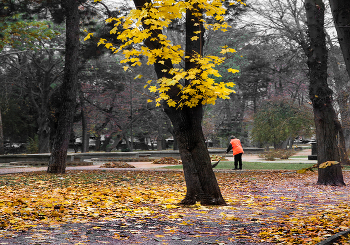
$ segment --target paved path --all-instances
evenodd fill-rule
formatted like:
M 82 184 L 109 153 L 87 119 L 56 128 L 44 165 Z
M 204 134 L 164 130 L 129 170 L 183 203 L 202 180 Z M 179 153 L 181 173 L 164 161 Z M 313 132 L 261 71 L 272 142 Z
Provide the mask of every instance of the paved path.
M 288 159 L 283 160 L 279 159 L 277 159 L 274 161 L 272 162 L 281 163 L 299 163 L 303 162 L 305 163 L 316 164 L 317 162 L 317 160 L 309 160 L 306 158 L 300 158 L 300 156 L 306 156 L 311 155 L 311 149 L 304 149 L 306 150 L 297 151 L 297 153 Z M 244 154 L 242 160 L 248 162 L 270 162 L 272 161 L 268 161 L 261 158 L 259 156 L 255 154 Z M 233 161 L 233 157 L 229 157 L 226 159 L 230 159 L 228 160 Z
M 140 170 L 144 169 L 145 170 L 157 169 L 170 165 L 153 164 L 150 162 L 129 162 L 129 164 L 135 166 L 135 168 L 100 168 L 101 165 L 84 166 L 68 167 L 67 166 L 66 170 L 106 170 L 106 169 L 111 170 L 116 170 L 114 171 L 121 170 Z M 38 171 L 46 171 L 48 167 L 27 167 L 23 166 L 19 167 L 11 167 L 13 166 L 9 167 L 0 168 L 0 175 L 15 173 L 33 172 Z
M 129 162 L 129 164 L 135 166 L 135 168 L 100 168 L 102 163 L 90 166 L 85 166 L 67 167 L 66 170 L 100 170 L 105 169 L 117 171 L 120 170 L 152 170 L 156 169 L 161 171 L 163 167 L 170 165 L 157 164 L 153 164 L 150 162 Z M 26 166 L 18 167 L 14 167 L 6 167 L 0 168 L 0 175 L 6 174 L 17 173 L 29 172 L 42 171 L 46 171 L 48 167 L 24 167 Z M 307 160 L 307 158 L 301 159 L 296 156 L 304 156 L 311 155 L 311 149 L 307 149 L 300 151 L 295 155 L 289 159 L 285 160 L 277 160 L 273 162 L 292 163 L 298 163 L 302 162 L 315 164 L 318 161 L 314 160 Z M 243 162 L 270 162 L 272 161 L 267 161 L 259 157 L 258 154 L 243 154 Z M 229 161 L 233 161 L 232 153 L 227 153 L 226 157 Z

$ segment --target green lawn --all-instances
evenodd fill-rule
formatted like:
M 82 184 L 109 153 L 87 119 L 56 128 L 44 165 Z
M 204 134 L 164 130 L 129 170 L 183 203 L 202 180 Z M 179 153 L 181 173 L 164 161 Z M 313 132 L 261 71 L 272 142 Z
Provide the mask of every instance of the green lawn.
M 291 159 L 293 158 L 296 159 L 306 159 L 309 157 L 307 156 L 292 156 L 290 157 L 288 158 Z
M 272 161 L 267 163 L 257 162 L 244 162 L 243 160 L 243 169 L 252 170 L 299 170 L 299 169 L 311 167 L 314 164 L 302 163 L 282 163 L 274 162 Z M 222 161 L 214 168 L 217 169 L 230 169 L 234 168 L 234 162 L 232 161 Z M 182 165 L 176 165 L 178 166 L 172 166 L 166 167 L 164 168 L 173 169 L 182 169 Z M 350 169 L 350 166 L 345 166 L 344 169 Z

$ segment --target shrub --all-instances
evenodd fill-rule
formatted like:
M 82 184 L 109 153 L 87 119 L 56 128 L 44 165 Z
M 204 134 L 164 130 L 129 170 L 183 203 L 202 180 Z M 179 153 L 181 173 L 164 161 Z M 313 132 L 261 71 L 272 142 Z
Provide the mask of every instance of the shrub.
M 31 154 L 38 153 L 39 151 L 39 142 L 38 135 L 35 135 L 34 138 L 30 138 L 30 136 L 27 143 L 27 153 Z
M 295 154 L 295 151 L 293 150 L 284 150 L 280 149 L 278 150 L 272 150 L 268 152 L 265 152 L 259 155 L 259 157 L 264 158 L 264 159 L 269 161 L 273 161 L 277 159 L 290 159 L 288 158 Z

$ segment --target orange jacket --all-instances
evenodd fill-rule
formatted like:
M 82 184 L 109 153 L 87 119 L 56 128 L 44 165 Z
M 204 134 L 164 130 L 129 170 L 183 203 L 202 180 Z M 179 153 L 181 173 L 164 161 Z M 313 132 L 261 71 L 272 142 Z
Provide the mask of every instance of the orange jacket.
M 227 152 L 231 150 L 232 148 L 233 154 L 234 155 L 236 155 L 240 153 L 244 153 L 243 149 L 241 145 L 241 143 L 239 139 L 231 139 L 230 144 L 228 148 Z

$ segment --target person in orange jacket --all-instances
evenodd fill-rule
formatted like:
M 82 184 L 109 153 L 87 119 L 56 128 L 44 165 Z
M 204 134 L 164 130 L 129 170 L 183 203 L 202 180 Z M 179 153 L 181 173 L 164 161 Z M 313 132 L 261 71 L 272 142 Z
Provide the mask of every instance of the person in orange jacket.
M 235 170 L 240 169 L 242 169 L 242 154 L 244 153 L 240 140 L 235 137 L 236 136 L 231 136 L 230 145 L 229 143 L 228 147 L 226 151 L 226 155 L 232 148 L 234 159 Z

